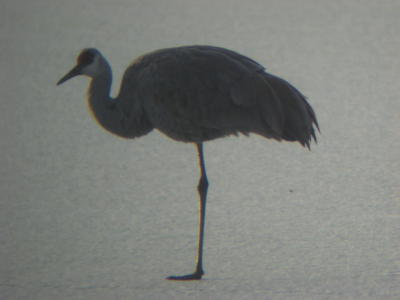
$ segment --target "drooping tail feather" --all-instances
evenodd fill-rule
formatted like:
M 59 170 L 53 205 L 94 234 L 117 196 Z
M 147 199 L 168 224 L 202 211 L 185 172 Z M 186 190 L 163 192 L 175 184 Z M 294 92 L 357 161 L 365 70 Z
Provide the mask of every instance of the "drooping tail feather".
M 317 142 L 314 126 L 319 130 L 318 122 L 315 113 L 303 94 L 288 82 L 278 77 L 268 73 L 262 72 L 264 78 L 280 100 L 284 120 L 283 121 L 282 139 L 290 141 L 297 141 L 302 145 L 310 148 L 311 139 Z

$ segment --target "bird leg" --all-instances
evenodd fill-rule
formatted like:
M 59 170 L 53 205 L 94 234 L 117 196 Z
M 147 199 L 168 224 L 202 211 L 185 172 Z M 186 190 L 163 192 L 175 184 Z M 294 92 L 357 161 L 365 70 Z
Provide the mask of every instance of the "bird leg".
M 201 172 L 201 176 L 198 185 L 198 190 L 200 197 L 200 218 L 199 239 L 197 261 L 197 263 L 195 272 L 191 274 L 180 276 L 172 276 L 166 278 L 169 280 L 200 280 L 204 273 L 202 264 L 203 256 L 203 247 L 204 235 L 205 221 L 206 205 L 206 201 L 208 186 L 208 182 L 207 178 L 203 152 L 203 147 L 202 143 L 196 143 L 197 148 L 199 157 L 199 161 Z

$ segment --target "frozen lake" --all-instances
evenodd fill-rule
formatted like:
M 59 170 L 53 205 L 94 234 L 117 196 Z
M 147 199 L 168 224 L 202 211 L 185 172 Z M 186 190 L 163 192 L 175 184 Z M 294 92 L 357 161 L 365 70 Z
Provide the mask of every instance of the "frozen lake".
M 332 2 L 315 0 L 195 1 L 118 0 L 56 1 L 45 0 L 25 1 L 17 0 L 0 3 L 0 65 L 0 130 L 1 134 L 0 183 L 0 299 L 83 299 L 400 299 L 400 59 L 400 1 L 371 1 L 341 0 Z M 135 57 L 155 49 L 188 44 L 209 44 L 233 49 L 258 61 L 272 73 L 287 79 L 305 94 L 316 111 L 321 127 L 320 142 L 309 151 L 296 144 L 271 141 L 257 136 L 219 139 L 205 144 L 205 156 L 210 184 L 207 211 L 204 280 L 196 282 L 173 282 L 163 279 L 168 276 L 193 272 L 197 243 L 198 202 L 196 189 L 199 173 L 194 145 L 174 142 L 156 131 L 140 139 L 126 140 L 115 137 L 102 130 L 88 112 L 85 98 L 88 80 L 80 76 L 57 88 L 56 81 L 75 64 L 76 55 L 85 47 L 97 47 L 110 60 L 114 73 L 113 94 L 117 92 L 123 71 Z

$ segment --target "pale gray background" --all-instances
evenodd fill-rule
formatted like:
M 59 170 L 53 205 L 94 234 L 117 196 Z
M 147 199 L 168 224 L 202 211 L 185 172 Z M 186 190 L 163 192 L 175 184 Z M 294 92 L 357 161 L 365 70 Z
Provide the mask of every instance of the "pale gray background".
M 37 0 L 33 1 L 3 0 L 0 5 L 0 127 L 1 133 L 0 184 L 0 299 L 400 299 L 400 195 L 399 191 L 400 107 L 400 2 L 396 0 L 287 1 L 277 0 L 236 1 L 196 0 L 112 0 Z M 270 141 L 257 136 L 219 139 L 205 145 L 210 186 L 206 234 L 205 263 L 206 275 L 201 282 L 168 282 L 164 277 L 193 271 L 197 237 L 197 190 L 198 172 L 195 149 L 191 144 L 175 143 L 156 131 L 138 140 L 123 140 L 106 133 L 90 118 L 84 97 L 88 82 L 85 78 L 74 79 L 57 88 L 55 82 L 72 67 L 81 47 L 98 47 L 110 61 L 115 75 L 114 95 L 124 69 L 134 57 L 151 50 L 185 44 L 211 44 L 234 49 L 259 61 L 271 72 L 286 78 L 306 94 L 318 115 L 322 131 L 319 144 L 307 151 L 297 144 Z

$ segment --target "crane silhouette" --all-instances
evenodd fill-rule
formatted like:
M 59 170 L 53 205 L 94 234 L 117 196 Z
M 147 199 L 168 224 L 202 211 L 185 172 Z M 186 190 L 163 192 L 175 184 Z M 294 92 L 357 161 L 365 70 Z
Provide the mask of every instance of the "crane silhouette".
M 118 96 L 114 98 L 110 97 L 112 74 L 109 64 L 102 54 L 96 49 L 92 48 L 83 49 L 77 59 L 77 65 L 58 81 L 58 85 L 77 75 L 88 75 L 91 79 L 88 96 L 89 106 L 99 124 L 109 132 L 125 138 L 135 138 L 145 135 L 155 128 L 174 140 L 195 143 L 198 152 L 200 169 L 200 179 L 197 187 L 200 198 L 200 216 L 197 264 L 194 273 L 181 276 L 171 276 L 166 279 L 173 280 L 200 280 L 203 274 L 203 245 L 208 184 L 203 149 L 203 142 L 230 135 L 255 133 L 265 137 L 277 140 L 296 141 L 309 148 L 312 138 L 316 142 L 315 128 L 320 130 L 314 111 L 301 93 L 285 80 L 266 72 L 263 66 L 249 58 L 230 50 L 218 47 L 194 45 L 163 49 L 146 54 L 136 59 L 125 71 Z

